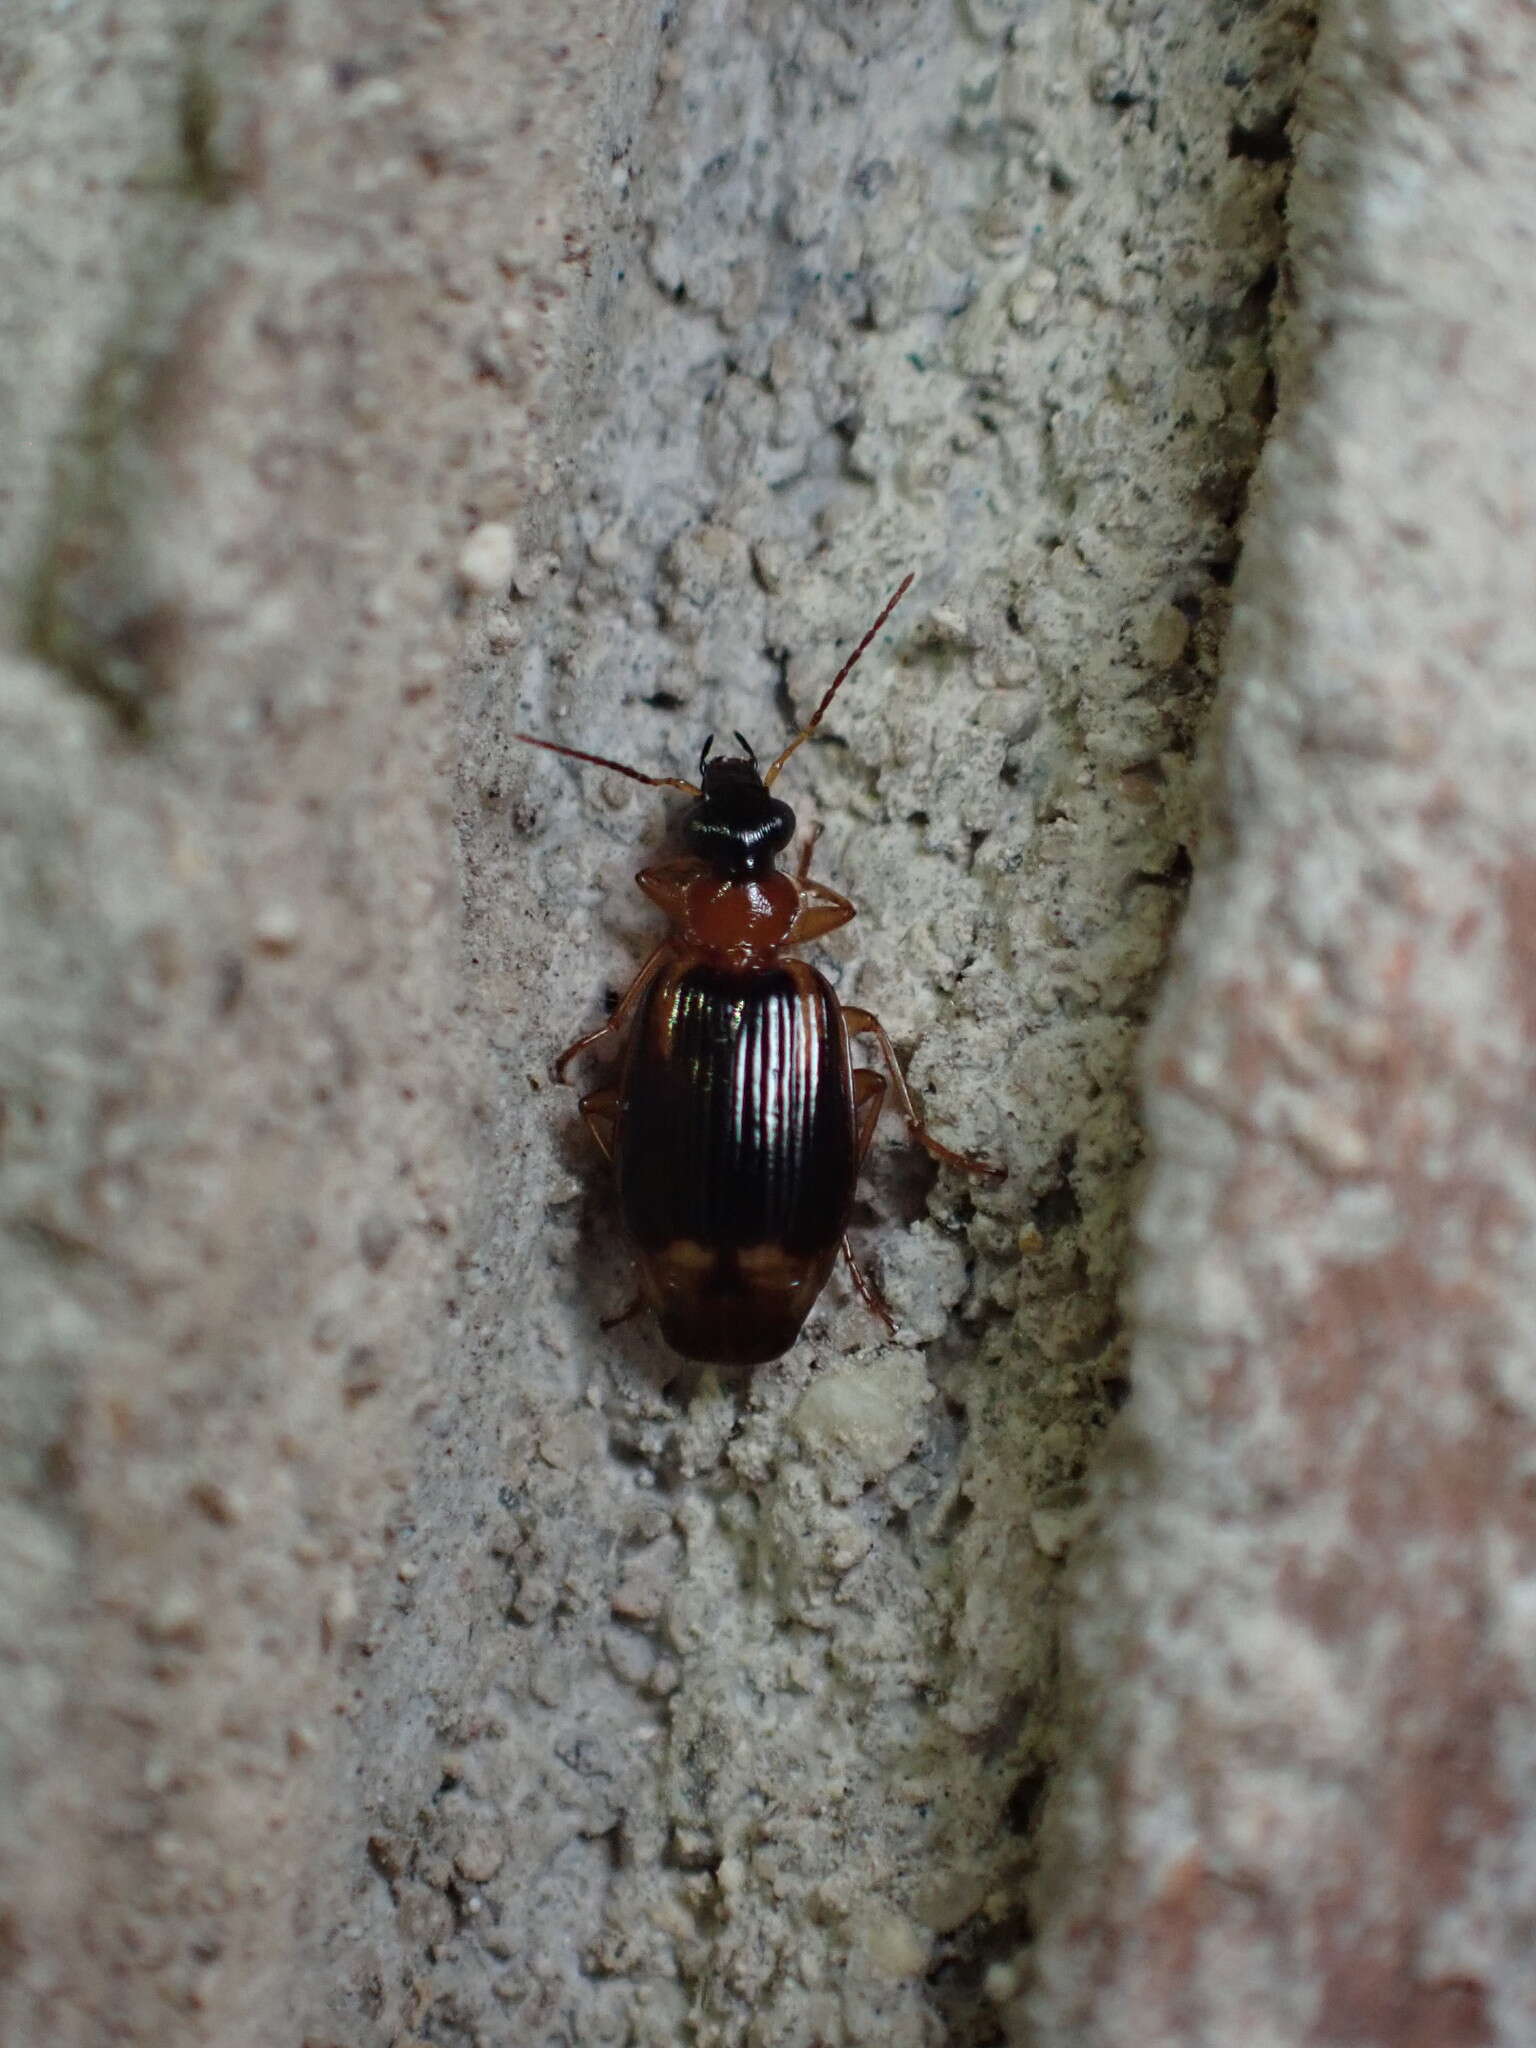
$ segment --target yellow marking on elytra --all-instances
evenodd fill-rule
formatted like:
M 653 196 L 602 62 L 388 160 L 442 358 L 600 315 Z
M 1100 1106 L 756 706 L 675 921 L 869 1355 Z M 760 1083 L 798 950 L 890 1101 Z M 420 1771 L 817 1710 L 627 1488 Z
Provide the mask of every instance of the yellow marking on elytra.
M 737 1263 L 742 1274 L 749 1282 L 790 1289 L 803 1279 L 805 1261 L 801 1258 L 788 1252 L 782 1245 L 770 1241 L 756 1246 L 743 1248 L 737 1252 Z
M 661 1255 L 661 1262 L 687 1271 L 701 1273 L 713 1270 L 718 1264 L 719 1255 L 717 1251 L 694 1240 L 681 1238 L 670 1241 Z

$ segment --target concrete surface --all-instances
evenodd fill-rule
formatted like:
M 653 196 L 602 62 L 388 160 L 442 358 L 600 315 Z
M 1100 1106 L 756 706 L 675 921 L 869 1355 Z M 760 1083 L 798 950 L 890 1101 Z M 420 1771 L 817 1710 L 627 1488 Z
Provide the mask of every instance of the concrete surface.
M 566 8 L 170 5 L 15 9 L 0 32 L 3 446 L 6 1183 L 5 1807 L 0 2034 L 27 2043 L 812 2044 L 1522 2042 L 1521 1282 L 1530 1152 L 1517 958 L 1528 729 L 1529 285 L 1521 264 L 1532 26 L 1493 0 L 1399 0 L 1313 25 L 1304 7 L 995 1 Z M 523 727 L 684 775 L 711 729 L 774 746 L 908 567 L 918 585 L 784 785 L 861 918 L 820 955 L 846 994 L 885 1016 L 940 1134 L 1007 1158 L 1002 1188 L 961 1186 L 886 1134 L 855 1230 L 903 1325 L 888 1343 L 838 1277 L 790 1357 L 743 1382 L 682 1378 L 644 1323 L 601 1329 L 629 1292 L 611 1202 L 548 1059 L 632 973 L 654 922 L 628 877 L 666 841 L 664 800 L 512 742 Z M 1147 1071 L 1154 1147 L 1144 1203 L 1136 1061 L 1192 868 L 1198 895 Z M 1199 761 L 1222 660 L 1220 744 Z

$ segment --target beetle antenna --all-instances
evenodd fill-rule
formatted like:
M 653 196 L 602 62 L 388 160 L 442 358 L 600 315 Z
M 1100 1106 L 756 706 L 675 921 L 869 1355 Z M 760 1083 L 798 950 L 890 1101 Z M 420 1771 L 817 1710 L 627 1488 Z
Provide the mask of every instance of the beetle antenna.
M 889 599 L 876 619 L 832 681 L 812 717 L 775 759 L 762 778 L 765 787 L 771 787 L 785 763 L 801 744 L 814 733 L 843 683 L 879 633 L 915 579 L 915 573 L 910 571 Z
M 710 733 L 703 744 L 699 760 L 699 772 L 702 779 L 714 742 L 714 736 Z
M 750 743 L 738 730 L 733 736 L 742 749 L 744 756 L 752 768 L 757 768 L 757 757 Z
M 516 732 L 513 737 L 522 742 L 592 765 L 621 774 L 648 786 L 672 788 L 693 796 L 698 796 L 702 793 L 697 786 L 677 778 L 654 776 L 617 761 L 582 751 L 546 739 Z

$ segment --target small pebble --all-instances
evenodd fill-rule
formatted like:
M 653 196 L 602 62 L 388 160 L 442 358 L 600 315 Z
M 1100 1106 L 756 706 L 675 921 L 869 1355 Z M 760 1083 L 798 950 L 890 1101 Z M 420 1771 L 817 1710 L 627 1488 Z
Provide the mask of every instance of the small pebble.
M 297 913 L 287 904 L 271 903 L 258 912 L 253 927 L 253 934 L 259 949 L 271 954 L 280 955 L 292 952 L 299 942 L 301 927 Z
M 515 541 L 511 528 L 503 522 L 484 522 L 474 529 L 463 544 L 457 566 L 459 579 L 466 589 L 485 595 L 505 595 L 510 587 L 516 563 Z

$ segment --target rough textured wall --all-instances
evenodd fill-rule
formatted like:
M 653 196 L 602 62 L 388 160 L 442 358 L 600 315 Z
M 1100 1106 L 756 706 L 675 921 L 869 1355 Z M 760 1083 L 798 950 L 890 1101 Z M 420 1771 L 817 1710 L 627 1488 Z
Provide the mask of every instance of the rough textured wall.
M 0 1579 L 4 1712 L 0 2037 L 8 2043 L 293 2041 L 322 1992 L 295 1965 L 295 1896 L 358 1801 L 356 1781 L 330 1770 L 337 1719 L 365 1670 L 350 1642 L 387 1503 L 415 1483 L 418 1404 L 435 1381 L 449 1271 L 475 1148 L 455 1012 L 460 950 L 450 797 L 450 661 L 461 635 L 457 557 L 471 529 L 535 502 L 547 483 L 540 440 L 569 380 L 584 249 L 607 200 L 607 164 L 654 71 L 651 16 L 593 8 L 578 50 L 562 7 L 402 10 L 372 5 L 128 5 L 7 8 L 0 24 L 1 500 L 0 855 L 4 878 L 4 1487 Z
M 447 1758 L 441 1783 L 406 1774 L 384 1800 L 376 1849 L 391 1882 L 359 1897 L 382 1955 L 407 1912 L 423 1946 L 414 1992 L 437 2025 L 492 2039 L 783 2044 L 995 2040 L 1027 1928 L 1034 1831 L 1059 1748 L 1055 1577 L 1082 1513 L 1086 1461 L 1126 1387 L 1118 1304 L 1137 1139 L 1132 1061 L 1194 846 L 1191 762 L 1214 676 L 1248 480 L 1270 410 L 1269 331 L 1291 108 L 1311 26 L 1302 9 L 925 5 L 680 7 L 667 35 L 655 115 L 620 168 L 629 253 L 596 280 L 607 348 L 539 606 L 492 618 L 471 696 L 464 796 L 468 912 L 501 1080 L 487 1111 L 506 1167 L 465 1280 L 466 1354 L 435 1422 L 477 1522 L 416 1521 L 408 1602 L 432 1629 L 473 1629 L 486 1687 L 474 1703 L 422 1699 L 420 1622 L 384 1633 L 371 1755 L 413 1697 Z M 671 1366 L 644 1323 L 601 1332 L 630 1291 L 613 1215 L 568 1097 L 544 1086 L 547 1058 L 626 983 L 656 921 L 628 878 L 664 841 L 667 807 L 654 793 L 508 744 L 519 727 L 686 775 L 710 730 L 773 747 L 908 567 L 919 584 L 780 789 L 823 826 L 817 869 L 860 903 L 860 920 L 820 951 L 845 993 L 886 1016 L 941 1134 L 1007 1157 L 1009 1183 L 984 1190 L 935 1172 L 888 1134 L 855 1230 L 904 1326 L 889 1344 L 837 1278 L 791 1357 L 744 1385 L 664 1385 Z
M 1515 2048 L 1536 2038 L 1533 1522 L 1536 964 L 1533 960 L 1536 710 L 1531 531 L 1536 498 L 1536 298 L 1531 259 L 1536 16 L 1493 3 L 1448 10 L 1388 0 L 1328 20 L 1305 99 L 1290 211 L 1299 306 L 1281 360 L 1282 407 L 1241 572 L 1219 772 L 1220 836 L 1201 875 L 1147 1066 L 1155 1167 L 1145 1203 L 1133 1398 L 1112 1444 L 1101 1530 L 1074 1581 L 1078 1754 L 1057 1817 L 1037 1996 L 1019 2012 L 1016 2038 L 1060 2048 L 1277 2042 L 1367 2048 Z
M 1515 258 L 1529 178 L 1526 17 L 1491 0 L 1381 2 L 1329 27 L 1294 129 L 1312 22 L 1303 6 L 988 0 L 610 8 L 195 5 L 9 9 L 2 29 L 0 449 L 5 1003 L 4 1831 L 0 2030 L 7 2042 L 824 2044 L 1523 2041 L 1521 1527 L 1519 1281 L 1527 1230 L 1522 882 L 1530 290 Z M 744 1384 L 682 1382 L 644 1324 L 601 1330 L 628 1293 L 612 1208 L 548 1058 L 627 980 L 653 922 L 627 878 L 665 839 L 664 803 L 510 743 L 521 726 L 686 774 L 710 729 L 773 745 L 908 567 L 919 584 L 785 787 L 862 917 L 821 954 L 845 993 L 885 1015 L 941 1134 L 1006 1156 L 1010 1181 L 978 1191 L 883 1142 L 856 1231 L 904 1326 L 888 1344 L 837 1278 L 793 1355 Z M 1208 843 L 1196 769 L 1274 377 L 1292 132 L 1301 138 L 1279 434 L 1265 466 Z M 1120 1318 L 1139 1157 L 1137 1049 L 1192 864 L 1211 865 L 1149 1074 L 1157 1143 L 1134 1350 Z

